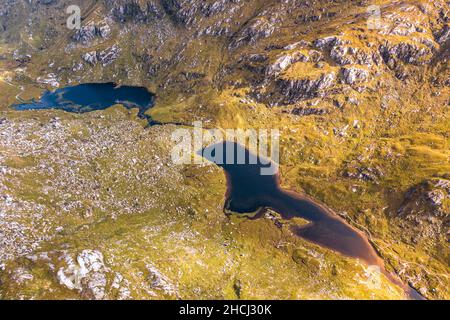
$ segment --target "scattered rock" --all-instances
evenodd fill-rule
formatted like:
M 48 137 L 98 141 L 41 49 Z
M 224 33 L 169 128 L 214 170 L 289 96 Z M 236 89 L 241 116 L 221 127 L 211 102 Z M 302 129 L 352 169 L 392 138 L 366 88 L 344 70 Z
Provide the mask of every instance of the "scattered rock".
M 121 51 L 121 50 L 117 45 L 113 45 L 113 46 L 109 48 L 99 52 L 95 51 L 88 52 L 82 55 L 82 59 L 86 62 L 92 65 L 96 65 L 97 63 L 101 63 L 103 67 L 105 67 L 114 62 L 118 57 Z
M 259 18 L 255 20 L 240 32 L 236 35 L 229 45 L 229 49 L 232 50 L 237 48 L 245 44 L 254 44 L 260 39 L 269 37 L 275 30 L 275 23 L 277 22 L 272 19 Z
M 308 57 L 300 53 L 295 53 L 297 54 L 289 54 L 280 56 L 275 62 L 267 67 L 266 72 L 266 76 L 271 77 L 277 76 L 278 75 L 283 71 L 287 69 L 292 64 L 300 61 L 304 62 L 308 61 Z
M 369 72 L 367 70 L 359 68 L 353 67 L 346 67 L 341 69 L 341 77 L 344 83 L 352 85 L 353 84 L 367 81 L 369 76 Z
M 443 29 L 442 29 L 438 35 L 436 40 L 440 45 L 444 45 L 450 38 L 450 27 L 449 25 L 445 25 Z
M 52 73 L 51 73 L 44 77 L 39 77 L 35 80 L 39 83 L 47 84 L 50 85 L 55 88 L 59 87 L 59 82 L 58 82 L 56 74 Z
M 96 38 L 101 38 L 105 39 L 109 36 L 111 31 L 109 25 L 105 24 L 100 26 L 94 25 L 90 24 L 92 25 L 83 26 L 75 32 L 76 33 L 72 36 L 72 40 L 78 43 L 80 43 L 84 45 L 88 45 Z
M 57 273 L 57 277 L 60 284 L 65 286 L 71 290 L 78 290 L 82 295 L 99 300 L 105 298 L 105 288 L 107 283 L 106 274 L 109 270 L 105 265 L 103 256 L 101 252 L 94 250 L 83 250 L 77 257 L 76 262 L 68 255 L 64 255 L 64 259 L 67 264 L 67 267 L 60 268 Z
M 416 44 L 403 42 L 396 44 L 391 44 L 387 43 L 384 45 L 380 46 L 379 51 L 384 61 L 390 68 L 394 68 L 397 62 L 400 61 L 409 64 L 417 65 L 424 64 L 430 61 L 432 52 L 428 47 L 424 46 L 420 46 Z
M 291 50 L 295 49 L 299 47 L 305 47 L 309 45 L 309 43 L 303 40 L 296 42 L 286 46 L 282 49 L 287 50 Z
M 108 0 L 106 1 L 110 9 L 111 15 L 113 19 L 122 23 L 127 23 L 131 22 L 136 23 L 146 23 L 154 19 L 161 19 L 165 14 L 164 9 L 160 5 L 155 3 L 155 1 L 147 1 L 145 6 L 141 6 L 139 2 L 133 0 L 120 2 L 112 0 Z M 163 3 L 167 3 L 170 1 L 166 1 Z
M 331 48 L 331 47 L 344 44 L 344 41 L 343 41 L 336 36 L 329 36 L 327 37 L 315 40 L 313 43 L 316 47 L 320 49 L 324 49 Z
M 151 288 L 163 291 L 165 294 L 170 295 L 176 295 L 177 293 L 177 289 L 175 285 L 174 286 L 168 277 L 167 277 L 163 274 L 154 266 L 148 263 L 147 268 L 149 272 L 148 280 L 149 280 Z
M 94 65 L 98 63 L 97 52 L 95 51 L 90 51 L 92 52 L 88 52 L 82 55 L 82 59 L 92 65 Z
M 110 48 L 106 49 L 102 51 L 98 54 L 98 59 L 99 61 L 102 65 L 104 67 L 114 62 L 118 57 L 121 51 L 121 49 L 116 45 L 114 45 Z
M 323 115 L 327 113 L 327 111 L 326 109 L 314 108 L 307 108 L 301 107 L 299 108 L 295 108 L 290 111 L 290 115 L 291 114 L 299 116 L 320 115 Z
M 12 279 L 18 284 L 22 284 L 28 281 L 30 281 L 34 279 L 33 275 L 28 272 L 25 268 L 21 267 L 18 268 L 13 271 Z

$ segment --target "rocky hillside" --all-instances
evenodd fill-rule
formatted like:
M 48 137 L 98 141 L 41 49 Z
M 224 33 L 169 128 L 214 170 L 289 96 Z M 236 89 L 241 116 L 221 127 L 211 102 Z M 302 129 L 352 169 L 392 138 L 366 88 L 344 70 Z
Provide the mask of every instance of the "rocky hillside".
M 170 132 L 177 126 L 201 119 L 207 128 L 277 128 L 281 130 L 281 173 L 283 185 L 321 201 L 368 235 L 389 268 L 428 299 L 450 299 L 448 229 L 450 168 L 449 133 L 450 76 L 448 59 L 450 36 L 448 1 L 250 0 L 131 0 L 77 1 L 82 11 L 82 29 L 68 30 L 66 8 L 75 1 L 55 0 L 6 0 L 0 10 L 0 193 L 0 233 L 1 297 L 126 298 L 399 298 L 399 289 L 383 278 L 382 289 L 375 290 L 367 281 L 371 274 L 362 264 L 296 238 L 280 225 L 291 223 L 270 218 L 256 221 L 223 216 L 224 176 L 217 168 L 170 166 Z M 109 111 L 78 115 L 55 111 L 14 112 L 9 106 L 19 100 L 39 97 L 43 90 L 72 84 L 103 81 L 145 86 L 157 95 L 156 105 L 147 113 L 163 125 L 148 128 L 132 113 L 116 107 Z M 377 5 L 382 14 L 375 24 L 368 7 Z M 256 279 L 252 275 L 255 271 L 262 275 Z M 322 280 L 314 276 L 319 269 Z

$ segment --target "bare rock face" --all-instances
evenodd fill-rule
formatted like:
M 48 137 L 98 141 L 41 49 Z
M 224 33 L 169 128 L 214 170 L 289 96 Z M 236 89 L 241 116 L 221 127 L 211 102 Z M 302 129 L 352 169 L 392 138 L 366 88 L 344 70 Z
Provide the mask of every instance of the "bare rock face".
M 288 54 L 280 56 L 274 63 L 269 65 L 266 69 L 266 73 L 265 71 L 267 77 L 273 77 L 278 75 L 285 70 L 290 66 L 295 63 L 300 61 L 304 62 L 308 62 L 309 58 L 300 53 L 296 53 L 292 54 Z
M 193 0 L 189 1 L 185 0 L 163 0 L 161 2 L 166 14 L 171 17 L 174 22 L 187 26 L 195 25 L 195 23 L 201 20 L 202 17 L 207 18 L 215 16 L 227 10 L 231 13 L 231 8 L 236 4 L 240 2 L 240 0 L 229 0 L 203 1 Z
M 329 49 L 336 46 L 343 45 L 344 43 L 345 42 L 336 36 L 329 36 L 327 37 L 315 40 L 313 43 L 316 47 L 323 50 L 325 49 Z
M 121 51 L 121 50 L 117 45 L 113 45 L 111 48 L 106 49 L 102 51 L 98 54 L 98 60 L 101 62 L 103 67 L 104 67 L 114 62 L 118 57 Z
M 363 82 L 367 80 L 369 76 L 369 72 L 367 70 L 359 68 L 353 67 L 346 67 L 342 69 L 341 73 L 342 81 L 347 84 L 351 85 L 356 83 Z
M 298 116 L 302 116 L 319 115 L 323 115 L 327 113 L 327 110 L 319 108 L 309 108 L 302 107 L 298 108 L 294 108 L 290 113 L 290 114 Z
M 121 51 L 121 50 L 117 45 L 113 45 L 112 47 L 99 52 L 95 51 L 88 52 L 82 55 L 82 59 L 86 62 L 92 65 L 96 65 L 97 63 L 101 63 L 103 67 L 105 67 L 111 64 L 118 58 Z
M 110 32 L 110 28 L 106 23 L 105 25 L 99 26 L 93 25 L 89 25 L 81 27 L 80 29 L 76 31 L 72 38 L 74 42 L 80 43 L 84 45 L 89 45 L 91 41 L 92 41 L 96 38 L 106 38 L 109 36 Z
M 198 5 L 194 2 L 188 5 L 187 1 L 177 0 L 164 0 L 162 3 L 164 9 L 167 14 L 173 18 L 176 22 L 187 25 L 191 24 L 195 21 L 196 17 L 196 13 L 198 9 Z
M 144 5 L 140 2 L 133 0 L 119 1 L 107 0 L 106 2 L 107 6 L 110 10 L 110 16 L 116 21 L 122 23 L 126 23 L 130 22 L 135 23 L 145 23 L 155 19 L 159 19 L 163 17 L 165 13 L 162 7 L 155 1 L 147 1 Z
M 92 65 L 93 65 L 97 64 L 98 60 L 97 56 L 97 52 L 95 51 L 91 51 L 93 52 L 88 52 L 82 55 L 82 59 L 86 62 L 87 62 Z
M 315 79 L 279 79 L 276 81 L 276 85 L 280 92 L 282 96 L 282 103 L 287 104 L 292 104 L 297 102 L 302 99 L 312 98 L 317 97 L 326 96 L 326 89 L 329 89 L 335 83 L 336 79 L 335 73 L 326 73 Z
M 445 25 L 441 31 L 439 33 L 436 40 L 440 45 L 444 45 L 450 38 L 450 29 L 449 25 Z
M 428 62 L 432 54 L 431 48 L 424 46 L 420 46 L 417 44 L 410 43 L 406 43 L 392 44 L 387 43 L 381 46 L 379 50 L 381 55 L 383 59 L 386 64 L 391 67 L 395 66 L 398 61 L 400 61 L 407 64 L 418 65 L 424 64 Z
M 235 37 L 230 43 L 229 48 L 231 50 L 235 49 L 243 45 L 251 44 L 255 44 L 258 40 L 269 37 L 275 31 L 276 19 L 274 18 L 270 19 L 262 18 L 257 18 L 250 24 L 238 33 Z
M 67 255 L 64 258 L 67 264 L 67 268 L 60 268 L 57 273 L 57 277 L 61 285 L 63 285 L 72 290 L 77 289 L 82 295 L 93 298 L 97 300 L 105 298 L 105 289 L 107 281 L 106 274 L 109 270 L 105 265 L 103 256 L 101 252 L 93 250 L 83 250 L 77 257 L 75 262 L 71 256 Z

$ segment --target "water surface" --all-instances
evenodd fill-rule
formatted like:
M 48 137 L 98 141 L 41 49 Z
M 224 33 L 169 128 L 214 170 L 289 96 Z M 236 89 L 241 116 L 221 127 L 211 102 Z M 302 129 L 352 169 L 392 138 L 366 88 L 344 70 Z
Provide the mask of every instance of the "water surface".
M 54 91 L 45 91 L 39 100 L 34 99 L 23 103 L 12 105 L 17 110 L 59 109 L 69 112 L 78 113 L 83 113 L 98 110 L 103 110 L 115 104 L 121 104 L 128 108 L 139 108 L 139 117 L 146 118 L 145 111 L 152 107 L 154 102 L 154 95 L 145 88 L 133 86 L 118 86 L 114 83 L 87 83 L 61 88 Z
M 204 156 L 208 158 L 207 153 L 211 150 L 214 157 L 215 149 L 223 148 L 223 159 L 219 162 L 216 156 L 213 161 L 224 169 L 226 173 L 228 185 L 226 204 L 226 210 L 238 213 L 249 213 L 257 211 L 261 208 L 270 208 L 277 212 L 285 219 L 291 219 L 295 217 L 300 217 L 312 222 L 305 226 L 298 227 L 293 230 L 298 236 L 351 257 L 359 258 L 370 264 L 380 264 L 380 259 L 368 241 L 362 233 L 350 226 L 342 219 L 325 207 L 295 192 L 284 190 L 280 187 L 279 177 L 278 173 L 271 175 L 261 175 L 261 168 L 270 166 L 268 164 L 264 164 L 258 159 L 257 164 L 249 164 L 249 160 L 244 164 L 226 163 L 227 145 L 232 142 L 227 142 L 214 145 L 204 150 Z M 247 160 L 251 156 L 250 152 L 240 145 L 234 143 L 234 155 L 244 151 Z
M 259 159 L 255 164 L 249 164 L 250 157 L 256 158 L 256 156 L 240 145 L 233 142 L 223 142 L 207 147 L 200 152 L 202 156 L 223 168 L 226 174 L 228 187 L 225 205 L 225 210 L 237 213 L 254 213 L 263 208 L 270 208 L 278 213 L 284 219 L 291 219 L 295 217 L 300 217 L 309 221 L 306 225 L 292 227 L 292 231 L 299 237 L 347 256 L 360 259 L 369 265 L 379 266 L 382 273 L 386 275 L 393 283 L 402 287 L 411 298 L 418 299 L 424 298 L 413 289 L 405 285 L 394 275 L 386 271 L 384 263 L 366 237 L 362 232 L 351 226 L 343 219 L 326 207 L 310 198 L 295 192 L 282 189 L 280 183 L 279 173 L 272 175 L 261 175 L 261 168 L 273 165 Z M 245 153 L 245 164 L 237 164 L 236 155 L 240 153 Z M 227 158 L 227 151 L 233 150 L 231 156 Z

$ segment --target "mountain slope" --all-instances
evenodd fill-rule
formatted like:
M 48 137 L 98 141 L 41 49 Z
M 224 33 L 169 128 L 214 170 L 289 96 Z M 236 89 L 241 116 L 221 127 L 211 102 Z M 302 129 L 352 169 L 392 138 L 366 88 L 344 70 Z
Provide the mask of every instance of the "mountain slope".
M 170 124 L 187 125 L 201 119 L 207 128 L 279 128 L 281 132 L 281 173 L 283 186 L 317 198 L 368 235 L 389 268 L 428 298 L 449 299 L 448 237 L 449 164 L 449 37 L 448 4 L 444 1 L 247 1 L 231 0 L 79 1 L 83 14 L 82 30 L 70 31 L 65 26 L 67 1 L 48 1 L 6 1 L 0 12 L 0 47 L 1 133 L 6 137 L 0 145 L 3 173 L 2 189 L 19 204 L 39 205 L 41 216 L 58 215 L 66 192 L 73 203 L 83 202 L 83 195 L 73 192 L 84 183 L 72 175 L 79 170 L 90 179 L 104 179 L 102 186 L 116 175 L 112 169 L 97 178 L 94 163 L 107 166 L 116 156 L 127 161 L 169 156 Z M 105 250 L 114 242 L 119 244 L 103 254 L 108 263 L 119 265 L 122 258 L 136 264 L 126 277 L 132 297 L 143 298 L 154 296 L 269 298 L 398 298 L 398 290 L 384 279 L 383 288 L 371 297 L 372 288 L 360 283 L 353 292 L 354 279 L 346 273 L 365 269 L 356 262 L 290 236 L 288 231 L 271 224 L 271 220 L 251 221 L 223 217 L 221 210 L 224 188 L 223 174 L 215 169 L 173 168 L 188 196 L 135 188 L 127 194 L 119 185 L 98 196 L 107 203 L 110 196 L 124 198 L 121 207 L 93 202 L 70 206 L 60 222 L 48 222 L 53 228 L 82 229 L 82 235 L 72 231 L 53 237 L 39 223 L 26 228 L 44 236 L 25 240 L 26 251 L 17 250 L 15 222 L 33 223 L 33 213 L 10 215 L 11 223 L 1 229 L 11 243 L 4 247 L 9 260 L 2 275 L 2 297 L 40 297 L 39 287 L 46 283 L 58 297 L 100 297 L 120 297 L 112 291 L 99 296 L 85 283 L 78 284 L 79 291 L 62 289 L 57 270 L 70 270 L 71 261 L 88 249 Z M 120 149 L 140 129 L 121 127 L 116 121 L 140 122 L 119 107 L 99 121 L 100 113 L 79 116 L 56 111 L 16 112 L 7 107 L 18 100 L 38 97 L 42 90 L 75 83 L 105 81 L 146 86 L 157 95 L 156 106 L 147 112 L 156 121 L 165 124 L 137 134 L 148 149 L 155 135 L 162 134 L 166 148 L 148 153 Z M 172 211 L 173 231 L 187 226 L 212 242 L 202 249 L 201 241 L 188 246 L 189 238 L 179 234 L 169 239 L 177 239 L 188 257 L 174 266 L 146 251 L 150 239 L 141 240 L 131 234 L 145 232 L 151 222 L 133 214 L 148 212 L 157 226 L 161 212 Z M 73 149 L 62 147 L 37 152 L 32 145 L 40 145 L 43 133 L 33 134 L 41 124 L 56 136 L 46 142 L 53 145 L 71 139 L 87 139 L 89 150 L 106 137 L 89 128 L 93 124 L 116 138 L 111 151 L 70 160 L 64 156 Z M 46 177 L 47 183 L 62 180 L 49 194 L 37 196 L 39 188 L 29 177 L 40 173 L 43 162 L 55 171 L 61 163 L 69 165 L 65 175 Z M 198 252 L 219 252 L 221 242 L 232 245 L 232 255 L 206 261 L 197 257 Z M 367 8 L 374 3 L 382 10 L 378 29 L 369 29 Z M 155 293 L 145 292 L 139 273 L 158 275 Z M 211 185 L 215 191 L 208 206 L 199 201 L 192 210 L 189 195 L 207 196 Z M 226 269 L 222 277 L 208 283 L 195 264 L 212 273 Z M 154 198 L 156 209 L 131 205 L 132 199 Z M 16 278 L 17 270 L 28 269 L 34 280 L 22 284 Z M 162 173 L 153 173 L 162 179 L 155 188 L 170 189 L 171 181 Z M 308 274 L 318 268 L 325 279 L 335 279 L 329 284 L 315 280 Z M 140 185 L 135 168 L 124 179 L 124 184 Z M 178 203 L 187 217 L 177 217 L 175 208 L 165 209 L 166 203 Z M 175 245 L 157 237 L 155 247 L 164 251 Z M 5 199 L 1 205 L 4 212 L 22 212 Z M 121 235 L 133 252 L 121 257 Z M 250 276 L 251 268 L 264 274 L 260 284 Z M 212 288 L 224 278 L 228 279 L 216 297 Z M 114 283 L 113 270 L 105 269 L 108 285 Z M 36 252 L 52 252 L 46 258 L 28 258 Z M 96 216 L 84 217 L 86 211 L 102 208 Z M 149 253 L 147 265 L 135 261 Z M 54 266 L 62 255 L 67 263 L 63 266 Z M 118 223 L 110 217 L 121 211 Z M 250 267 L 249 251 L 256 262 Z M 265 257 L 275 257 L 273 266 Z M 190 269 L 196 276 L 185 278 Z M 101 258 L 89 251 L 88 257 Z M 146 162 L 142 170 L 154 165 Z M 88 238 L 99 237 L 99 243 Z

